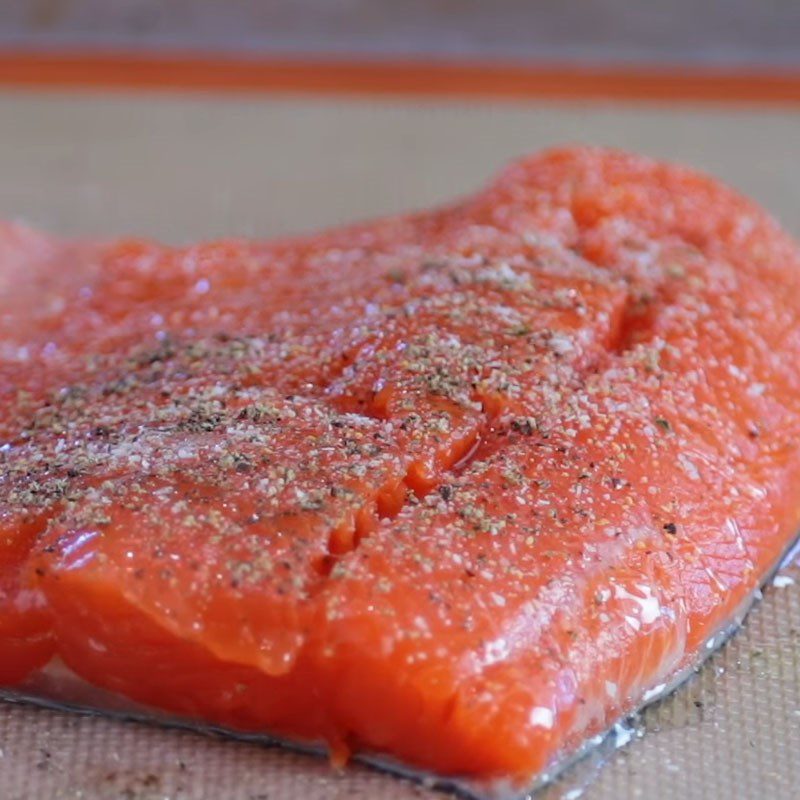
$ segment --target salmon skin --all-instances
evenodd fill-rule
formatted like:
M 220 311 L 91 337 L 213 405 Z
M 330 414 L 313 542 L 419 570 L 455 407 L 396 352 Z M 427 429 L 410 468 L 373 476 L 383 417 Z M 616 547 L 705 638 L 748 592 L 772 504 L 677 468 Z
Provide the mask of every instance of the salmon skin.
M 481 193 L 443 209 L 275 243 L 228 241 L 176 249 L 144 242 L 64 243 L 10 224 L 0 232 L 0 684 L 23 692 L 57 663 L 87 684 L 158 713 L 251 734 L 267 733 L 303 743 L 324 742 L 338 762 L 354 753 L 381 753 L 411 768 L 491 786 L 523 787 L 685 672 L 751 596 L 793 538 L 800 518 L 800 256 L 796 245 L 759 208 L 706 176 L 624 153 L 565 148 L 513 164 Z

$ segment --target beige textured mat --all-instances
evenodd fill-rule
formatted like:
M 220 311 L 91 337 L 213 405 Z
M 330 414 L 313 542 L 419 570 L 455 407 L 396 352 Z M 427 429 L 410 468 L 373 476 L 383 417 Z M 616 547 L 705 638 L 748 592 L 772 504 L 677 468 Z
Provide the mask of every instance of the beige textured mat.
M 177 241 L 231 234 L 268 236 L 433 203 L 473 189 L 510 158 L 552 143 L 579 141 L 616 145 L 695 164 L 735 184 L 772 209 L 795 234 L 800 233 L 800 113 L 556 106 L 377 105 L 329 101 L 24 95 L 9 93 L 0 96 L 0 216 L 25 219 L 48 229 L 73 234 L 140 233 Z M 699 798 L 795 800 L 800 788 L 800 569 L 789 573 L 798 583 L 769 588 L 742 631 L 680 691 L 644 715 L 645 735 L 610 756 L 601 770 L 594 755 L 540 796 L 549 800 L 575 800 L 589 779 L 585 800 Z M 134 724 L 0 704 L 0 800 L 162 800 L 404 800 L 438 795 L 409 783 L 359 767 L 336 774 L 321 760 L 256 746 Z

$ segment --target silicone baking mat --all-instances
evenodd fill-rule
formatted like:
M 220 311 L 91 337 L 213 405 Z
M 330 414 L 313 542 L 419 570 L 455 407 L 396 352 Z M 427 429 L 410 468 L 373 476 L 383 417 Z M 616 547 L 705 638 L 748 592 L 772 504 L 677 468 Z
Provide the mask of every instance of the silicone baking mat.
M 573 142 L 613 145 L 686 162 L 714 173 L 768 206 L 794 234 L 800 234 L 800 111 L 618 105 L 382 102 L 333 99 L 116 94 L 4 92 L 0 94 L 0 214 L 67 235 L 145 235 L 176 242 L 230 235 L 272 236 L 433 204 L 473 190 L 509 159 L 551 144 Z M 755 608 L 741 632 L 676 694 L 646 712 L 623 749 L 593 755 L 540 796 L 549 800 L 653 798 L 796 798 L 800 780 L 800 572 L 790 569 Z M 91 800 L 316 800 L 437 798 L 431 790 L 357 766 L 336 774 L 320 758 L 143 725 L 0 703 L 0 799 L 49 798 Z

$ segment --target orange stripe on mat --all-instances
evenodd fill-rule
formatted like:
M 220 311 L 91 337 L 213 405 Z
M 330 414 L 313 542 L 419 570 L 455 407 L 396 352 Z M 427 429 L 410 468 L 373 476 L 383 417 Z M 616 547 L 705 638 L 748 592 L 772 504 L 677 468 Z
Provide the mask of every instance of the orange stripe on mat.
M 171 54 L 41 53 L 0 52 L 0 85 L 34 88 L 145 89 L 334 94 L 474 97 L 491 98 L 612 99 L 654 101 L 746 102 L 760 104 L 800 105 L 800 72 L 755 72 L 685 71 L 652 68 L 575 68 L 484 63 L 357 61 L 311 58 L 300 60 Z

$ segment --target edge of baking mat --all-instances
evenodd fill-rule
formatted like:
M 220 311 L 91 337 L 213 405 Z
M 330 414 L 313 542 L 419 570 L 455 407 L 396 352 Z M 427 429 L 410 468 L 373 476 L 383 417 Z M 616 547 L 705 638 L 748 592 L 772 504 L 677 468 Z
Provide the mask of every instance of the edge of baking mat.
M 789 106 L 800 107 L 800 69 L 730 68 L 684 68 L 642 64 L 628 67 L 596 65 L 582 67 L 524 61 L 508 62 L 429 59 L 354 59 L 321 55 L 278 57 L 263 55 L 246 57 L 212 52 L 182 51 L 58 50 L 0 48 L 0 86 L 22 89 L 166 90 L 241 93 L 392 96 L 457 99 L 635 101 L 641 103 L 683 102 Z

